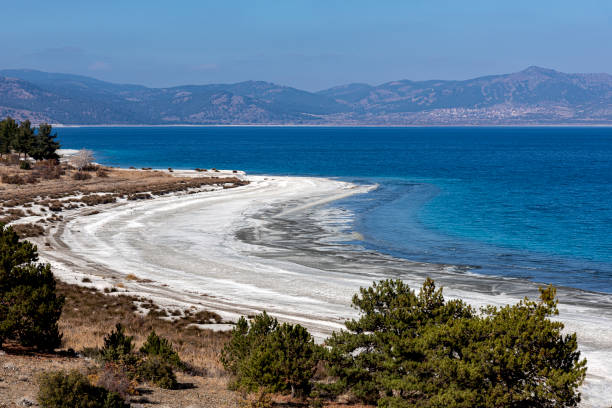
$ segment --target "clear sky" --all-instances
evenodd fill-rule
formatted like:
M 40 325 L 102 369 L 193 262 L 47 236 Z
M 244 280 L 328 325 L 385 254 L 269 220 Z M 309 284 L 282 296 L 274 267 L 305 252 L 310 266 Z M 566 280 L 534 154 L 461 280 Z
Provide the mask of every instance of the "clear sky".
M 319 0 L 256 0 L 234 1 L 178 0 L 168 1 L 146 0 L 36 0 L 3 1 L 0 8 L 0 68 L 29 68 L 55 72 L 77 73 L 115 82 L 162 86 L 262 80 L 313 90 L 353 82 L 376 84 L 399 79 L 463 79 L 483 75 L 518 71 L 530 65 L 537 65 L 567 72 L 612 72 L 612 0 L 399 0 Z

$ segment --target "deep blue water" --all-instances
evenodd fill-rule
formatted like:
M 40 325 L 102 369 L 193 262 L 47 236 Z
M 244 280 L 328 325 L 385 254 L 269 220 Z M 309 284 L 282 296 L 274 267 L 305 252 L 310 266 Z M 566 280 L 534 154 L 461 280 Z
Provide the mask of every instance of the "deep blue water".
M 164 168 L 218 168 L 241 169 L 251 173 L 331 176 L 366 183 L 377 182 L 381 187 L 372 193 L 355 197 L 333 204 L 351 209 L 357 216 L 354 228 L 364 236 L 362 246 L 414 260 L 475 266 L 474 272 L 530 279 L 536 281 L 612 293 L 612 128 L 393 128 L 169 127 L 119 128 L 62 128 L 57 130 L 63 148 L 88 148 L 94 150 L 98 161 L 109 165 Z

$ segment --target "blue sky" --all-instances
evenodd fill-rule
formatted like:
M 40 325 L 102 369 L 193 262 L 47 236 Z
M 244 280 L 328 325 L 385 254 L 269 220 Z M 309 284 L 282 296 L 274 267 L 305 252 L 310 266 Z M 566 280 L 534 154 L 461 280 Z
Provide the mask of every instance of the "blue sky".
M 376 84 L 399 79 L 463 79 L 483 75 L 518 71 L 530 65 L 537 65 L 569 72 L 612 72 L 612 1 L 518 0 L 459 1 L 433 0 L 374 1 L 348 0 L 207 1 L 175 0 L 33 1 L 21 0 L 2 3 L 0 30 L 0 68 L 27 68 L 87 75 L 109 81 L 159 86 L 264 80 L 311 90 L 353 82 Z

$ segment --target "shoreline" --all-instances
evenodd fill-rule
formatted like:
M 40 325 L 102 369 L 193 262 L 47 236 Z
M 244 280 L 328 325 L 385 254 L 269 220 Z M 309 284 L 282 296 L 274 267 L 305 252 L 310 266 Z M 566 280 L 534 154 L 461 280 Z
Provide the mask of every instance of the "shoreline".
M 380 254 L 346 252 L 347 248 L 333 242 L 333 236 L 343 233 L 334 226 L 327 232 L 324 223 L 340 224 L 345 214 L 326 214 L 314 240 L 309 236 L 295 247 L 286 243 L 310 232 L 299 230 L 320 221 L 319 211 L 325 208 L 324 204 L 351 194 L 367 193 L 373 186 L 359 186 L 336 180 L 312 177 L 248 176 L 250 184 L 236 189 L 170 195 L 143 201 L 118 203 L 76 210 L 68 215 L 46 236 L 32 239 L 38 245 L 42 261 L 51 263 L 57 277 L 69 283 L 100 288 L 121 288 L 117 293 L 147 297 L 162 307 L 195 307 L 218 312 L 224 319 L 235 320 L 240 315 L 249 315 L 265 310 L 282 320 L 304 325 L 320 340 L 333 331 L 342 328 L 344 320 L 356 316 L 348 303 L 357 288 L 386 277 L 400 277 L 416 289 L 427 275 L 444 287 L 446 298 L 461 298 L 476 306 L 513 303 L 528 294 L 532 299 L 538 284 L 462 271 L 451 265 L 439 265 L 407 261 Z M 606 339 L 611 338 L 612 328 L 612 305 L 600 304 L 598 294 L 559 288 L 560 318 L 566 325 L 566 330 L 578 332 L 581 349 L 589 360 L 589 375 L 583 390 L 586 406 L 601 406 L 597 396 L 612 383 L 612 373 L 606 365 L 612 355 L 612 349 Z M 177 175 L 198 174 L 194 171 L 177 171 Z M 89 286 L 81 282 L 85 276 L 93 281 Z M 129 274 L 136 275 L 137 280 L 126 279 Z
M 571 128 L 608 128 L 612 127 L 612 123 L 587 123 L 531 124 L 429 124 L 417 124 L 395 125 L 383 124 L 379 125 L 373 124 L 309 124 L 205 124 L 61 124 L 50 124 L 55 128 L 133 128 L 160 127 L 164 128 L 181 127 L 194 127 L 209 128 L 230 127 L 258 128 L 262 127 L 317 128 L 424 128 L 497 128 Z

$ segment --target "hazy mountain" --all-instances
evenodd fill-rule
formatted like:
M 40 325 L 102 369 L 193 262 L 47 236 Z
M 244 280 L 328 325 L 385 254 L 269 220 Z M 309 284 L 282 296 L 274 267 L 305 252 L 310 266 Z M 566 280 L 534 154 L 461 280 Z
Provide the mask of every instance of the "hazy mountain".
M 21 119 L 68 124 L 357 124 L 461 124 L 612 123 L 612 76 L 607 74 L 568 74 L 537 67 L 530 67 L 520 72 L 458 81 L 439 80 L 421 81 L 400 80 L 376 86 L 364 84 L 348 84 L 314 93 L 260 81 L 251 81 L 239 83 L 158 88 L 110 83 L 78 75 L 54 74 L 29 70 L 0 70 L 0 116 L 11 115 Z

